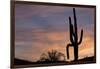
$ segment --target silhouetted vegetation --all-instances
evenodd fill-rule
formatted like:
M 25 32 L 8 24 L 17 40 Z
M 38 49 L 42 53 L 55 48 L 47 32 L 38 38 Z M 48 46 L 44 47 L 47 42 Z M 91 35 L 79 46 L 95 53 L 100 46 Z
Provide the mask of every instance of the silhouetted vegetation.
M 61 61 L 65 61 L 65 55 L 62 53 L 55 50 L 51 50 L 51 51 L 46 52 L 48 53 L 44 53 L 40 56 L 40 60 L 39 58 L 38 62 L 54 62 Z
M 78 30 L 77 25 L 77 20 L 75 10 L 75 8 L 73 8 L 74 20 L 74 25 L 72 24 L 71 17 L 69 17 L 69 26 L 70 38 L 70 42 L 72 42 L 68 44 L 66 48 L 67 52 L 67 59 L 69 59 L 69 47 L 73 47 L 74 49 L 74 60 L 77 61 L 78 59 L 78 46 L 81 44 L 83 35 L 83 30 L 82 28 L 81 33 L 80 40 L 78 40 L 79 36 L 78 38 L 77 28 Z

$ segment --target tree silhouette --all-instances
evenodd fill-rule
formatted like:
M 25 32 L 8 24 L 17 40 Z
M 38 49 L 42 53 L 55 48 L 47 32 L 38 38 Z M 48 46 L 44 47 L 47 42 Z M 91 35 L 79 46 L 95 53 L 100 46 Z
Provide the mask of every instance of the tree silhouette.
M 70 42 L 66 47 L 67 52 L 66 50 L 67 54 L 67 58 L 69 59 L 69 47 L 73 47 L 74 49 L 74 60 L 77 61 L 78 59 L 78 46 L 81 44 L 83 35 L 83 30 L 82 28 L 81 33 L 80 40 L 78 40 L 78 37 L 77 28 L 78 30 L 77 25 L 77 21 L 76 17 L 75 8 L 73 8 L 74 20 L 74 25 L 72 24 L 71 17 L 69 17 L 69 28 L 70 36 L 70 40 L 71 44 Z
M 62 53 L 55 50 L 51 50 L 51 51 L 46 52 L 48 53 L 43 53 L 41 56 L 39 61 L 43 61 L 42 62 L 44 61 L 51 62 L 64 61 L 65 61 L 65 55 Z

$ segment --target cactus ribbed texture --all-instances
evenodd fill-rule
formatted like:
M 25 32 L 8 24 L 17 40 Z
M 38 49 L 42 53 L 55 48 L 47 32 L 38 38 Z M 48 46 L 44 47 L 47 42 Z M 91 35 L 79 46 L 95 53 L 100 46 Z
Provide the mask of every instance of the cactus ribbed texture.
M 75 8 L 73 8 L 74 20 L 74 24 L 72 24 L 71 17 L 69 17 L 69 26 L 70 38 L 70 42 L 72 42 L 68 44 L 66 48 L 67 52 L 67 59 L 69 59 L 69 47 L 73 47 L 74 49 L 74 59 L 75 61 L 78 60 L 78 46 L 81 44 L 83 36 L 83 30 L 82 28 L 81 33 L 80 40 L 78 42 L 78 37 L 77 28 L 78 30 L 77 26 L 77 22 L 76 15 Z

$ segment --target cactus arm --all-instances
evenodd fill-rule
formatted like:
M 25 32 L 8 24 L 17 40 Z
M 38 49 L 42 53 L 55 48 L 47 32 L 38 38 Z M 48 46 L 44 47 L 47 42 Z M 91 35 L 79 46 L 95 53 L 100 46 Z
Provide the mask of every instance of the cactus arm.
M 83 28 L 81 31 L 80 41 L 79 39 L 78 45 L 82 42 L 83 34 Z
M 71 21 L 71 17 L 69 17 L 69 27 L 70 35 L 69 33 L 70 37 L 70 41 L 73 43 L 74 42 L 73 33 L 73 26 Z
M 74 20 L 74 27 L 75 39 L 76 43 L 78 39 L 77 30 L 77 24 L 76 15 L 75 8 L 73 8 Z
M 74 45 L 70 44 L 68 44 L 66 48 L 67 52 L 66 50 L 67 54 L 67 59 L 69 59 L 69 47 Z

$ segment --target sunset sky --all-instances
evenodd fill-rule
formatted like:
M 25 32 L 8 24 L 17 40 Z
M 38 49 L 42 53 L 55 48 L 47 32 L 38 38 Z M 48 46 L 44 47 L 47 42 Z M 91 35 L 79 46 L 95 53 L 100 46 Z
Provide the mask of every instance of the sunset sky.
M 69 42 L 70 44 L 69 31 L 69 22 L 68 17 L 71 16 L 73 23 L 73 7 L 61 6 L 54 6 L 40 5 L 36 5 L 20 4 L 16 4 L 15 7 L 15 57 L 21 59 L 32 61 L 35 61 L 39 59 L 42 53 L 46 53 L 46 52 L 51 50 L 53 49 L 61 52 L 65 54 L 66 57 L 66 46 Z M 78 37 L 80 38 L 81 29 L 83 29 L 83 40 L 81 44 L 79 46 L 79 58 L 85 57 L 88 56 L 93 56 L 94 54 L 94 8 L 83 8 L 75 7 L 76 11 L 77 20 L 78 28 Z M 73 60 L 73 48 L 70 48 L 70 60 Z

